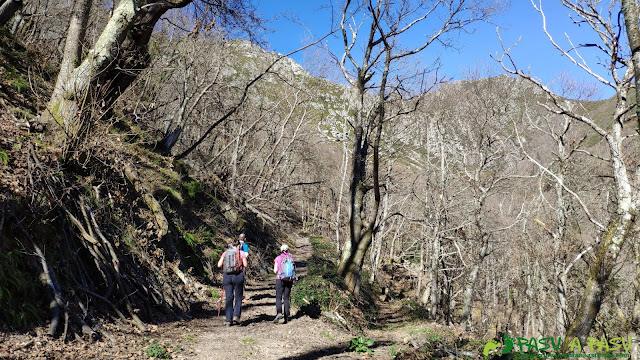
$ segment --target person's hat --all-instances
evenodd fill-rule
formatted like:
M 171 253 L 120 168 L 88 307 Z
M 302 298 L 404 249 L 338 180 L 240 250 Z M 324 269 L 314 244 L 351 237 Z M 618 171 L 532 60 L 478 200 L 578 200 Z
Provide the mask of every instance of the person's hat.
M 287 244 L 282 244 L 280 248 L 281 252 L 285 252 L 288 251 L 289 247 Z

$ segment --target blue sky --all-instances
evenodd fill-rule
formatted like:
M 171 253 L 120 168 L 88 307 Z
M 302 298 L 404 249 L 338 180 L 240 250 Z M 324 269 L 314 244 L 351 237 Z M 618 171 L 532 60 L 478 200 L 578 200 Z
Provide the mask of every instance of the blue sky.
M 511 45 L 520 38 L 519 44 L 514 48 L 513 55 L 520 68 L 529 69 L 531 74 L 539 78 L 548 84 L 563 73 L 582 81 L 592 82 L 591 78 L 582 70 L 573 65 L 555 49 L 551 45 L 542 30 L 542 19 L 529 0 L 514 0 L 504 13 L 493 20 L 493 24 L 476 24 L 474 34 L 461 34 L 458 38 L 458 50 L 429 49 L 421 55 L 426 60 L 440 55 L 447 76 L 457 79 L 463 78 L 465 71 L 476 66 L 493 66 L 495 75 L 503 72 L 488 54 L 502 53 L 496 30 L 497 25 L 506 45 Z M 312 37 L 318 38 L 330 30 L 330 20 L 329 11 L 321 8 L 326 1 L 282 0 L 258 0 L 258 11 L 268 19 L 271 19 L 268 26 L 274 31 L 267 36 L 271 50 L 281 53 L 288 53 L 309 42 Z M 585 26 L 577 28 L 566 15 L 570 12 L 561 5 L 559 0 L 543 0 L 542 5 L 547 18 L 547 25 L 558 42 L 566 44 L 565 32 L 571 35 L 574 43 L 580 43 L 580 37 L 585 35 Z M 301 53 L 291 57 L 304 66 L 306 61 Z M 330 48 L 340 51 L 338 40 L 329 40 Z M 612 94 L 610 90 L 603 89 L 600 97 L 606 97 Z M 582 50 L 583 56 L 588 57 L 596 53 L 591 54 Z M 290 20 L 295 19 L 305 26 L 294 23 Z

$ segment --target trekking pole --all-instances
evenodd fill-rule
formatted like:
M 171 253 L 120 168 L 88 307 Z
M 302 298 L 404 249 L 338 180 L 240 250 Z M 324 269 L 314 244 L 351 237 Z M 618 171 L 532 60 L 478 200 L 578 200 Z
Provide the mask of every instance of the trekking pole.
M 222 301 L 222 300 L 225 296 L 224 286 L 223 288 L 222 286 L 221 291 L 219 291 L 218 311 L 218 316 L 220 316 Z

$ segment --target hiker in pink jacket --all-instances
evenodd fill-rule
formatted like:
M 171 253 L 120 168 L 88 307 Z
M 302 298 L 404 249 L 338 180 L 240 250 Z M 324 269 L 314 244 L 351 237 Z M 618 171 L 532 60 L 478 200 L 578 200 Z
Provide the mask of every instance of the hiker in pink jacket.
M 276 316 L 273 322 L 277 324 L 279 320 L 284 318 L 284 323 L 286 324 L 290 317 L 290 295 L 295 275 L 294 274 L 294 264 L 293 257 L 288 253 L 289 247 L 285 243 L 280 247 L 281 253 L 274 261 L 274 267 L 273 269 L 276 274 Z M 284 316 L 282 310 L 282 300 L 284 296 Z

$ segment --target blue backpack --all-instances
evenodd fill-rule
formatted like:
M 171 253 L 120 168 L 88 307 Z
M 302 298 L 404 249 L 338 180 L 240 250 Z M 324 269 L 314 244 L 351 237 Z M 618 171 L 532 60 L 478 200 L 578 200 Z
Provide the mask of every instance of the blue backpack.
M 282 261 L 280 270 L 281 280 L 290 282 L 294 281 L 295 277 L 295 264 L 292 257 L 289 255 L 285 255 Z

